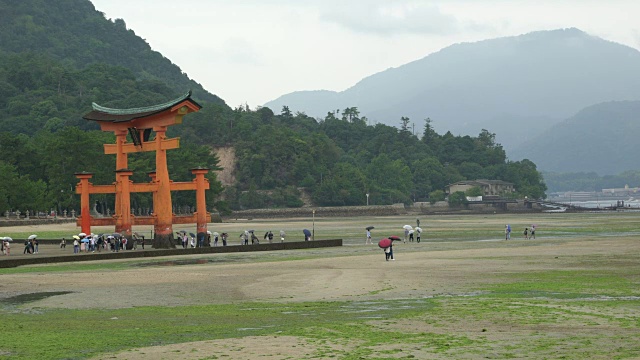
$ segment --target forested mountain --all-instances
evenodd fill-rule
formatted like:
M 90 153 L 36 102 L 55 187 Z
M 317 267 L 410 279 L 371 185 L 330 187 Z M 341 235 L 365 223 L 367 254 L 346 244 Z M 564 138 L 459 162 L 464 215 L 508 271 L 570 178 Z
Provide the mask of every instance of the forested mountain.
M 99 131 L 96 123 L 82 120 L 82 115 L 90 111 L 92 102 L 115 108 L 128 108 L 162 103 L 180 96 L 190 87 L 194 89 L 203 110 L 186 116 L 182 124 L 170 128 L 170 136 L 181 136 L 181 148 L 168 152 L 169 170 L 174 181 L 191 180 L 190 168 L 201 166 L 217 169 L 218 159 L 212 152 L 212 146 L 234 146 L 237 155 L 236 184 L 223 190 L 214 173 L 208 175 L 213 186 L 207 195 L 208 207 L 220 210 L 268 207 L 301 206 L 301 187 L 312 196 L 315 205 L 360 205 L 366 202 L 365 193 L 369 193 L 372 205 L 441 198 L 446 184 L 463 179 L 490 178 L 513 182 L 520 196 L 544 197 L 545 186 L 534 164 L 527 160 L 511 162 L 491 132 L 483 131 L 476 137 L 437 133 L 427 121 L 422 136 L 411 134 L 408 118 L 402 119 L 400 128 L 379 124 L 370 126 L 353 105 L 319 120 L 284 108 L 277 115 L 268 107 L 253 110 L 243 107 L 232 109 L 190 80 L 159 54 L 150 51 L 146 43 L 117 21 L 109 22 L 85 0 L 45 1 L 28 0 L 16 3 L 0 0 L 0 38 L 0 147 L 0 210 L 77 210 L 79 198 L 74 193 L 75 173 L 83 171 L 94 172 L 94 184 L 108 184 L 114 181 L 115 157 L 103 154 L 103 143 L 114 142 L 113 135 Z M 148 182 L 147 174 L 154 167 L 153 154 L 144 153 L 130 155 L 129 168 L 134 171 L 133 181 Z M 150 194 L 133 194 L 133 208 L 145 208 L 151 205 Z M 193 194 L 175 193 L 175 205 L 194 205 Z M 113 196 L 96 194 L 91 200 L 113 209 Z M 61 24 L 63 13 L 65 21 L 76 20 L 83 26 Z M 157 70 L 162 61 L 170 65 Z M 141 51 L 120 51 L 116 49 L 137 49 Z
M 527 158 L 536 162 L 540 168 L 546 171 L 561 172 L 595 172 L 601 175 L 613 175 L 624 171 L 640 169 L 640 144 L 637 139 L 640 132 L 640 101 L 620 101 L 603 103 L 588 107 L 579 112 L 572 117 L 554 126 L 540 135 L 529 138 L 522 137 L 522 146 L 512 152 L 513 158 Z
M 416 61 L 369 76 L 345 91 L 301 91 L 285 95 L 264 105 L 277 110 L 286 104 L 292 111 L 303 111 L 313 117 L 324 117 L 328 111 L 354 106 L 373 123 L 379 122 L 395 126 L 403 115 L 418 124 L 427 117 L 431 118 L 436 129 L 441 132 L 450 131 L 455 134 L 476 134 L 483 128 L 497 134 L 497 141 L 508 149 L 512 149 L 526 137 L 533 137 L 552 125 L 574 114 L 582 108 L 605 101 L 628 100 L 640 100 L 640 52 L 632 48 L 591 36 L 577 29 L 531 32 L 525 35 L 452 45 Z
M 0 51 L 7 53 L 23 53 L 46 54 L 52 59 L 75 68 L 83 68 L 92 64 L 104 64 L 120 66 L 129 69 L 140 80 L 156 80 L 162 82 L 175 92 L 183 92 L 187 89 L 192 89 L 196 100 L 224 105 L 222 100 L 203 89 L 201 85 L 189 78 L 171 61 L 152 49 L 146 41 L 135 34 L 132 29 L 127 29 L 124 19 L 107 20 L 101 12 L 97 11 L 89 0 L 19 0 L 0 0 Z

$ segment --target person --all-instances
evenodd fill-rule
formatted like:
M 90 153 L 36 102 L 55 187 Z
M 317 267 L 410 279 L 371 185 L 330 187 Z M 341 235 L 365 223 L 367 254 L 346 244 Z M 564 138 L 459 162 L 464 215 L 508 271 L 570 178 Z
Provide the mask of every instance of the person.
M 0 250 L 1 250 L 3 255 L 6 255 L 5 244 L 6 241 L 4 240 L 3 239 L 0 243 Z
M 419 243 L 420 243 L 421 239 L 421 235 L 422 229 L 418 227 L 417 229 L 416 227 L 416 242 Z
M 74 244 L 74 254 L 80 253 L 79 252 L 79 243 L 77 239 L 74 239 L 73 246 Z
M 257 236 L 252 232 L 251 233 L 251 241 L 252 245 L 255 244 L 259 244 L 259 240 Z
M 510 235 L 511 229 L 509 225 L 507 224 L 505 227 L 505 240 L 509 240 L 510 239 Z
M 25 246 L 23 253 L 24 254 L 31 254 L 31 242 L 28 240 L 26 240 L 24 244 Z
M 409 242 L 413 242 L 414 240 L 414 230 L 410 230 L 409 233 Z
M 367 229 L 366 234 L 366 240 L 365 244 L 372 244 L 371 233 L 369 229 Z
M 66 239 L 64 238 L 62 238 L 62 240 L 60 244 L 60 248 L 64 248 L 62 249 L 66 248 Z
M 271 230 L 270 232 L 269 230 L 268 235 L 268 242 L 271 243 L 272 243 L 273 238 L 274 236 Z
M 404 236 L 403 243 L 406 243 L 409 235 L 409 230 L 406 228 L 405 227 Z
M 145 237 L 143 236 L 141 236 L 141 246 L 144 251 L 145 241 Z
M 7 240 L 3 241 L 4 251 L 4 253 L 7 255 L 5 256 L 10 256 L 10 245 L 9 241 L 5 241 Z
M 215 235 L 214 238 L 213 246 L 218 246 L 219 235 Z
M 527 228 L 525 228 L 524 233 L 524 238 L 526 241 L 529 237 L 528 236 L 529 229 Z
M 37 253 L 39 252 L 38 247 L 39 243 L 36 237 L 35 239 L 34 237 L 33 241 L 33 245 L 34 253 L 38 254 Z
M 195 242 L 195 238 L 193 237 L 191 237 L 190 242 L 190 244 L 191 248 L 195 248 L 196 244 Z
M 535 225 L 531 225 L 531 230 L 529 239 L 530 238 L 535 239 Z
M 390 243 L 392 244 L 388 247 L 384 249 L 386 261 L 392 260 L 393 261 L 395 260 L 393 254 L 393 242 Z
M 249 237 L 249 232 L 245 230 L 242 236 L 243 241 L 243 245 L 248 245 L 249 238 L 250 236 Z
M 186 249 L 187 248 L 188 238 L 187 234 L 185 233 L 182 237 L 182 247 Z
M 285 238 L 286 234 L 284 230 L 280 230 L 281 243 L 282 242 L 286 241 L 285 240 Z
M 227 246 L 227 240 L 228 234 L 226 233 L 222 233 L 221 236 L 223 244 L 223 246 Z

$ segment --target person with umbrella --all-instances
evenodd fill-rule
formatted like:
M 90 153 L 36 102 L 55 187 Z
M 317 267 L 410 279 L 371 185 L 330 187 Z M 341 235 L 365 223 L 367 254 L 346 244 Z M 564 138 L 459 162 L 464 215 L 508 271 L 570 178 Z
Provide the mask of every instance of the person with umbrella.
M 369 226 L 365 228 L 366 230 L 366 240 L 365 244 L 372 244 L 371 234 L 370 230 L 374 229 L 374 227 L 373 226 Z
M 385 238 L 379 241 L 378 246 L 383 249 L 385 254 L 385 260 L 388 261 L 390 260 L 395 261 L 395 259 L 393 255 L 393 250 L 392 246 L 394 239 L 391 239 L 391 237 L 389 238 Z M 399 241 L 399 237 L 394 237 L 397 238 Z
M 28 237 L 28 240 L 31 241 L 32 245 L 33 252 L 34 254 L 38 253 L 38 246 L 37 235 L 33 234 Z
M 80 237 L 77 235 L 73 235 L 74 243 L 73 241 L 74 250 L 74 254 L 80 253 L 79 252 L 79 243 Z
M 285 238 L 286 234 L 284 230 L 280 230 L 281 243 L 282 242 L 286 241 L 285 240 Z
M 413 229 L 414 228 L 410 225 L 405 225 L 403 226 L 404 232 L 404 236 L 403 243 L 406 243 L 409 236 L 409 231 Z
M 420 243 L 421 239 L 421 237 L 422 229 L 420 227 L 416 227 L 415 230 L 416 235 L 416 239 L 417 243 Z
M 223 241 L 223 246 L 227 246 L 227 243 L 228 233 L 224 232 L 221 235 L 222 243 Z

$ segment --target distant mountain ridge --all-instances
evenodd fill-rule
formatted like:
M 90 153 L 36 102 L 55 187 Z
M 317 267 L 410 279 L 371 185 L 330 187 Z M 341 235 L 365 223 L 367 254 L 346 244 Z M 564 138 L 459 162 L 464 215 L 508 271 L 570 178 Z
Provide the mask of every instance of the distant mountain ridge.
M 557 172 L 595 172 L 601 175 L 609 175 L 618 174 L 624 171 L 640 169 L 640 143 L 638 139 L 640 132 L 640 101 L 619 101 L 598 104 L 585 108 L 570 118 L 550 128 L 538 136 L 524 140 L 521 146 L 513 150 L 511 157 L 517 159 L 526 158 L 536 163 L 541 170 Z
M 425 118 L 432 118 L 435 129 L 440 132 L 451 131 L 455 134 L 477 134 L 483 127 L 497 134 L 497 138 L 507 149 L 516 147 L 526 133 L 531 137 L 589 105 L 606 101 L 623 100 L 640 100 L 640 52 L 632 48 L 589 35 L 580 29 L 567 29 L 535 32 L 523 35 L 453 45 L 413 62 L 366 77 L 350 88 L 342 92 L 322 91 L 305 91 L 286 94 L 264 105 L 278 111 L 284 104 L 294 111 L 302 111 L 309 115 L 323 118 L 329 111 L 354 106 L 371 121 L 397 126 L 402 116 L 408 116 L 420 129 Z

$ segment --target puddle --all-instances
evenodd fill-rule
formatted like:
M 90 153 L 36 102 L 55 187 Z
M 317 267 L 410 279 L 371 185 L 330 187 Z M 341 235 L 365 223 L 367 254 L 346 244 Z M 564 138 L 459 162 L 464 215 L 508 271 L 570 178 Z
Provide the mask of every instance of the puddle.
M 73 291 L 54 291 L 52 292 L 41 292 L 24 294 L 11 297 L 3 299 L 0 299 L 0 304 L 15 306 L 48 298 L 53 296 L 62 295 L 73 293 Z

